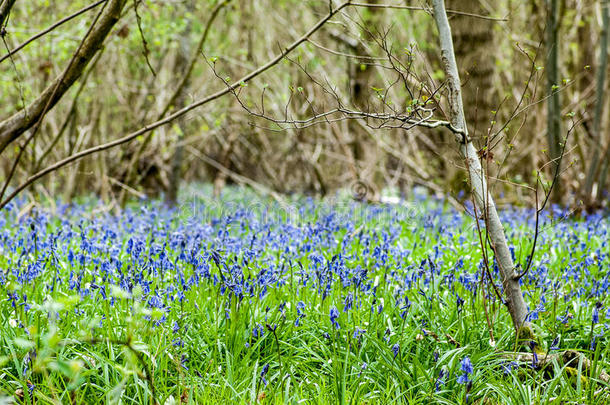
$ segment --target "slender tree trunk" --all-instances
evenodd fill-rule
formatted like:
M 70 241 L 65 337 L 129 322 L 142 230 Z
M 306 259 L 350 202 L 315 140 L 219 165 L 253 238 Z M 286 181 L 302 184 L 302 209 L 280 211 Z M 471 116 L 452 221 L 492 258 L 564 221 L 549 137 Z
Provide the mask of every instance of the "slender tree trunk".
M 601 130 L 601 126 L 605 94 L 605 82 L 607 67 L 608 41 L 608 30 L 610 15 L 610 1 L 604 0 L 601 2 L 602 22 L 602 29 L 600 35 L 599 64 L 597 72 L 596 95 L 596 101 L 594 115 L 593 133 L 597 138 L 597 142 L 601 147 L 604 138 Z M 605 173 L 607 165 L 608 153 L 605 153 L 600 163 L 600 147 L 594 146 L 592 156 L 589 162 L 589 168 L 586 179 L 585 186 L 585 202 L 587 206 L 591 206 L 595 199 L 593 195 L 593 186 L 596 180 L 604 180 L 597 182 L 600 197 L 605 184 Z M 608 141 L 606 147 L 610 146 Z M 599 170 L 600 166 L 602 170 Z
M 469 137 L 463 108 L 461 92 L 461 85 L 454 52 L 451 32 L 443 0 L 432 0 L 435 21 L 438 29 L 441 49 L 441 59 L 447 79 L 448 99 L 450 120 L 453 127 L 462 131 L 454 133 L 469 174 L 471 188 L 478 211 L 484 217 L 488 234 L 501 275 L 506 304 L 518 336 L 533 336 L 530 324 L 527 320 L 528 311 L 515 270 L 502 225 L 497 212 L 495 204 L 487 186 L 485 174 L 478 156 L 477 151 Z
M 360 34 L 362 39 L 359 41 L 346 36 L 340 33 L 331 31 L 331 37 L 348 47 L 350 52 L 361 57 L 348 61 L 347 70 L 349 81 L 351 102 L 358 110 L 365 111 L 370 109 L 369 102 L 371 82 L 376 70 L 365 45 L 362 41 L 370 41 L 375 34 L 376 23 L 379 18 L 381 9 L 376 7 L 365 7 L 363 11 L 362 27 Z M 370 201 L 379 201 L 381 185 L 383 181 L 382 176 L 378 169 L 378 161 L 380 157 L 377 144 L 363 130 L 360 123 L 355 120 L 349 120 L 347 125 L 350 151 L 354 161 L 359 163 L 357 170 L 355 181 L 361 182 L 367 189 L 364 198 Z M 379 4 L 381 0 L 369 0 L 368 4 Z
M 600 200 L 605 196 L 603 195 L 606 190 L 606 185 L 607 175 L 609 170 L 610 164 L 610 144 L 607 144 L 605 152 L 604 157 L 602 161 L 599 179 L 597 193 L 597 200 Z
M 465 112 L 470 135 L 474 139 L 481 138 L 484 145 L 492 117 L 492 113 L 497 107 L 494 103 L 493 93 L 494 91 L 493 80 L 495 64 L 494 51 L 494 21 L 474 18 L 464 15 L 454 15 L 451 19 L 451 25 L 453 37 L 455 54 L 458 65 L 460 76 L 465 78 L 462 89 L 464 97 L 468 102 L 469 108 Z M 447 0 L 447 8 L 449 9 L 484 15 L 489 14 L 488 10 L 484 8 L 480 0 Z
M 558 17 L 559 11 L 558 0 L 547 0 L 547 25 L 546 29 L 547 37 L 547 62 L 546 67 L 548 100 L 547 101 L 547 133 L 549 148 L 549 156 L 552 161 L 550 168 L 550 173 L 560 173 L 557 169 L 561 164 L 561 111 L 560 94 L 558 88 L 560 84 L 559 75 L 559 45 L 558 40 L 559 22 Z M 552 200 L 559 203 L 561 199 L 561 182 L 558 181 L 553 191 Z
M 171 161 L 168 189 L 165 198 L 165 203 L 169 206 L 174 206 L 176 203 L 182 174 L 183 144 L 186 129 L 184 120 L 184 116 L 178 119 L 179 132 L 173 155 Z M 178 49 L 174 66 L 174 72 L 187 72 L 191 50 L 190 38 L 192 30 L 191 18 L 189 19 L 185 28 L 180 37 Z M 181 109 L 185 104 L 185 91 L 190 81 L 187 77 L 187 81 L 179 91 L 175 101 L 175 109 Z M 195 8 L 192 0 L 187 3 L 186 8 L 188 12 L 192 14 Z

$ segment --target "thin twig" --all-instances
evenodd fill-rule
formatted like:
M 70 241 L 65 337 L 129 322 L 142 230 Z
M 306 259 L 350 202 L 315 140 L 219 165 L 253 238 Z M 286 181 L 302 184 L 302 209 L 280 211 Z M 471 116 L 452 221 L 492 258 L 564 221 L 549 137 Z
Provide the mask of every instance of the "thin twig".
M 103 3 L 107 2 L 109 0 L 101 0 L 97 2 L 85 7 L 74 13 L 58 21 L 49 27 L 38 33 L 34 35 L 0 58 L 0 64 L 6 59 L 12 56 L 24 48 L 32 42 L 49 33 L 64 24 L 94 8 Z
M 365 3 L 352 3 L 351 5 L 353 6 L 371 8 L 399 9 L 431 12 L 431 9 L 427 7 L 410 6 L 398 5 L 385 4 Z M 508 21 L 508 18 L 499 18 L 466 12 L 455 10 L 449 10 L 449 9 L 445 11 L 449 14 L 452 14 L 466 16 L 481 19 L 495 21 Z

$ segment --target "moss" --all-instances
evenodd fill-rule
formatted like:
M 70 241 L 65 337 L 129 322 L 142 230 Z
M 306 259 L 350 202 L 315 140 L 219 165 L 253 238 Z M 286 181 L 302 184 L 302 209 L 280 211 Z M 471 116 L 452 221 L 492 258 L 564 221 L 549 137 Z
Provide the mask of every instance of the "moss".
M 534 332 L 531 326 L 527 325 L 529 326 L 524 326 L 520 327 L 517 333 L 517 343 L 521 345 L 527 345 L 528 348 L 531 341 L 537 342 L 536 343 L 534 350 L 537 354 L 545 354 L 541 347 L 539 338 Z
M 566 365 L 565 370 L 565 371 L 567 375 L 573 382 L 575 384 L 577 383 L 577 379 L 579 375 L 579 373 L 577 369 L 573 367 L 567 366 Z M 588 378 L 581 373 L 580 376 L 581 384 L 586 387 L 588 384 Z

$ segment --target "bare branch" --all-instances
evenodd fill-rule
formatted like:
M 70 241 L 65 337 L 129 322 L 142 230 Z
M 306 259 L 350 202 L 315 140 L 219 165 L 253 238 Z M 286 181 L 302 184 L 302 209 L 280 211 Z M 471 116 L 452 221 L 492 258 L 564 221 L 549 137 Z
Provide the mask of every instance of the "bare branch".
M 421 11 L 431 12 L 430 8 L 426 7 L 411 6 L 397 5 L 386 4 L 364 3 L 352 3 L 353 6 L 372 8 L 400 9 L 408 10 Z M 445 10 L 449 14 L 461 15 L 476 18 L 487 20 L 498 21 L 507 21 L 507 18 L 499 18 L 460 11 L 454 10 Z
M 515 276 L 515 280 L 519 280 L 527 274 L 531 267 L 537 244 L 539 232 L 539 223 L 540 215 L 549 201 L 552 192 L 560 176 L 560 165 L 554 165 L 554 169 L 553 179 L 549 188 L 545 192 L 545 197 L 541 205 L 538 207 L 538 188 L 536 188 L 535 195 L 536 206 L 535 225 L 534 238 L 531 250 L 525 267 L 523 271 Z M 572 124 L 563 142 L 562 148 L 559 159 L 562 159 L 566 152 L 567 141 L 571 133 L 580 122 L 580 120 L 577 122 Z M 540 184 L 540 171 L 539 169 L 537 179 L 537 184 Z
M 71 71 L 71 67 L 76 64 L 77 59 L 94 30 L 95 25 L 101 18 L 108 3 L 106 2 L 95 17 L 93 22 L 85 35 L 81 41 L 76 51 L 72 56 L 67 67 L 59 78 L 54 81 L 52 88 L 49 88 L 49 97 L 47 98 L 43 108 L 37 118 L 30 126 L 34 126 L 26 140 L 20 148 L 2 188 L 0 192 L 0 198 L 4 197 L 4 195 L 12 178 L 23 154 L 29 143 L 35 136 L 46 114 L 52 106 L 53 101 L 56 97 L 65 78 Z M 87 65 L 85 64 L 83 68 Z
M 31 103 L 23 109 L 0 123 L 0 154 L 13 141 L 30 128 L 50 109 L 56 104 L 80 76 L 89 62 L 102 45 L 110 31 L 120 18 L 120 14 L 126 0 L 110 0 L 105 6 L 105 11 L 88 35 L 73 57 L 74 63 L 70 63 L 66 69 Z

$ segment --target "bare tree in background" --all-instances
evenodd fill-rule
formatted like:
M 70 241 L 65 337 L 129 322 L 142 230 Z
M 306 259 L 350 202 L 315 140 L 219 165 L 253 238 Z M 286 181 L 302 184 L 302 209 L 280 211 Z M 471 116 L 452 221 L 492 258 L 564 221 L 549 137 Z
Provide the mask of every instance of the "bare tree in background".
M 610 1 L 606 0 L 601 0 L 602 24 L 601 37 L 599 51 L 599 63 L 597 69 L 595 110 L 594 111 L 593 136 L 597 138 L 592 141 L 597 144 L 592 150 L 591 156 L 588 161 L 589 167 L 585 181 L 584 194 L 585 203 L 590 209 L 599 206 L 599 202 L 602 198 L 610 154 L 610 137 L 604 140 L 602 128 L 602 123 L 605 99 L 606 77 L 607 69 L 609 28 L 610 12 Z M 595 183 L 598 190 L 592 190 Z
M 27 144 L 34 124 L 16 147 L 3 149 L 0 163 L 7 178 L 15 157 L 25 145 L 22 161 L 9 185 L 16 187 L 48 166 L 67 161 L 104 145 L 126 145 L 98 158 L 91 158 L 37 185 L 35 192 L 52 191 L 59 184 L 74 184 L 75 191 L 108 189 L 110 200 L 125 201 L 128 196 L 156 195 L 179 182 L 168 180 L 176 173 L 171 154 L 186 145 L 182 174 L 185 180 L 219 181 L 231 171 L 278 191 L 324 194 L 362 177 L 364 181 L 392 187 L 400 183 L 405 190 L 417 184 L 439 193 L 443 190 L 468 190 L 463 173 L 453 161 L 444 159 L 453 142 L 449 135 L 437 143 L 435 131 L 418 131 L 406 138 L 398 128 L 378 137 L 372 128 L 365 128 L 361 119 L 331 124 L 321 130 L 297 130 L 283 136 L 261 128 L 251 128 L 247 114 L 241 114 L 235 104 L 215 103 L 187 117 L 185 126 L 173 120 L 183 113 L 173 98 L 161 115 L 167 97 L 186 78 L 184 89 L 190 95 L 212 94 L 218 84 L 205 67 L 189 77 L 173 70 L 170 61 L 180 35 L 175 31 L 159 43 L 153 33 L 160 22 L 155 13 L 165 9 L 164 21 L 177 18 L 167 2 L 151 3 L 139 1 L 143 32 L 149 37 L 150 61 L 161 77 L 175 77 L 175 81 L 162 86 L 143 62 L 133 12 L 124 10 L 114 40 L 104 42 L 105 51 L 96 69 L 91 61 L 85 71 L 92 71 L 77 104 L 79 114 L 69 113 L 70 102 L 50 108 L 36 136 Z M 456 43 L 455 49 L 468 107 L 465 113 L 474 145 L 481 147 L 479 135 L 486 135 L 491 120 L 505 122 L 530 68 L 523 62 L 524 53 L 537 54 L 537 40 L 545 32 L 546 2 L 537 3 L 537 32 L 531 31 L 528 6 L 513 1 L 497 3 L 467 1 L 454 3 L 448 11 Z M 335 3 L 332 9 L 343 8 L 294 57 L 325 62 L 315 67 L 345 92 L 345 103 L 355 110 L 367 111 L 369 87 L 387 87 L 387 66 L 381 66 L 385 53 L 370 39 L 369 31 L 381 31 L 396 46 L 393 50 L 398 55 L 407 44 L 416 43 L 415 54 L 431 57 L 427 64 L 417 66 L 417 72 L 430 74 L 438 86 L 443 77 L 436 64 L 430 19 L 420 18 L 424 4 L 404 6 L 383 2 Z M 307 2 L 273 15 L 259 24 L 272 0 L 247 1 L 247 18 L 239 7 L 225 9 L 227 18 L 240 24 L 214 27 L 206 54 L 219 57 L 219 68 L 234 78 L 256 69 L 256 63 L 272 56 L 288 37 L 295 39 L 327 11 L 325 3 Z M 11 51 L 0 56 L 0 70 L 14 81 L 6 93 L 3 116 L 10 116 L 37 97 L 36 93 L 49 84 L 50 73 L 66 67 L 61 57 L 40 60 L 40 51 L 49 41 L 35 41 L 69 20 L 55 1 L 48 8 L 49 15 L 29 22 L 26 14 L 34 2 L 15 2 L 8 21 L 9 0 L 2 1 L 0 7 L 7 30 L 4 38 Z M 513 125 L 505 131 L 526 133 L 511 145 L 509 136 L 494 152 L 497 156 L 512 146 L 514 151 L 500 171 L 493 156 L 485 165 L 491 177 L 502 176 L 493 188 L 505 192 L 503 201 L 522 202 L 523 193 L 507 193 L 511 181 L 531 183 L 537 167 L 551 157 L 546 138 L 546 97 L 542 95 L 546 70 L 542 70 L 529 85 L 531 90 L 517 114 L 534 116 L 526 126 Z M 569 44 L 597 34 L 596 8 L 581 0 L 576 0 L 576 9 L 561 13 L 562 37 L 558 44 L 565 61 L 558 69 L 574 76 L 576 86 L 559 84 L 566 109 L 587 115 L 586 100 L 593 100 L 594 83 L 579 65 L 592 63 L 590 57 L 582 58 L 582 47 L 568 52 Z M 583 163 L 576 165 L 563 164 L 567 172 L 560 183 L 568 190 L 584 197 L 585 174 L 592 168 L 586 163 L 597 148 L 600 156 L 593 187 L 599 196 L 607 187 L 603 180 L 605 149 L 600 149 L 591 124 L 587 139 L 576 140 L 575 156 Z M 306 90 L 311 86 L 304 75 L 291 68 L 264 74 L 250 88 L 267 83 L 277 89 L 299 81 Z M 19 45 L 17 32 L 61 14 L 60 20 Z M 193 148 L 229 169 L 220 170 L 210 164 L 188 165 L 198 159 L 189 151 Z M 211 15 L 217 3 L 196 8 L 194 19 L 202 21 Z M 353 43 L 334 51 L 338 42 L 330 36 L 336 31 Z M 60 28 L 64 37 L 83 29 L 68 23 Z M 86 6 L 96 11 L 112 2 L 101 0 Z M 488 16 L 506 9 L 509 20 Z M 189 111 L 202 106 L 201 99 L 184 106 Z M 134 135 L 133 141 L 113 138 L 120 133 Z M 79 92 L 85 81 L 81 74 L 78 91 L 72 86 L 69 95 Z M 575 14 L 577 24 L 568 27 L 565 20 Z M 18 98 L 20 82 L 27 91 L 24 98 Z M 363 147 L 347 139 L 354 132 Z M 490 95 L 497 95 L 490 105 L 482 105 Z M 20 50 L 33 41 L 30 54 Z M 70 43 L 60 43 L 62 49 L 73 51 Z M 283 101 L 277 93 L 274 102 L 281 108 Z M 399 96 L 393 99 L 404 106 L 405 97 Z M 244 44 L 235 50 L 227 41 Z M 18 52 L 14 67 L 8 58 Z M 494 67 L 492 82 L 486 65 Z M 193 33 L 202 27 L 193 20 Z M 198 62 L 203 62 L 201 53 L 194 52 Z M 351 82 L 344 67 L 350 64 Z M 156 129 L 172 121 L 175 126 Z M 297 117 L 298 102 L 292 108 Z M 295 24 L 286 24 L 287 15 Z M 484 90 L 491 81 L 492 91 Z M 104 69 L 109 63 L 117 69 Z M 594 47 L 587 46 L 586 56 Z
M 354 107 L 363 111 L 368 109 L 370 89 L 373 84 L 372 79 L 377 72 L 366 45 L 367 42 L 371 41 L 377 26 L 379 14 L 382 10 L 373 6 L 380 4 L 378 0 L 372 0 L 369 7 L 363 8 L 360 29 L 361 40 L 355 40 L 340 33 L 332 32 L 332 36 L 347 46 L 350 52 L 360 57 L 348 62 L 348 70 L 351 101 Z M 368 187 L 367 199 L 374 201 L 379 201 L 382 185 L 378 173 L 377 165 L 380 155 L 376 144 L 362 128 L 360 122 L 351 119 L 348 123 L 350 148 L 355 162 L 365 162 L 359 169 L 356 181 L 361 182 L 363 187 Z
M 546 37 L 547 59 L 546 65 L 547 85 L 547 134 L 549 150 L 549 157 L 552 161 L 551 172 L 559 172 L 558 168 L 561 168 L 561 151 L 562 147 L 561 132 L 561 105 L 559 87 L 560 87 L 559 70 L 559 45 L 558 40 L 560 24 L 559 13 L 559 4 L 558 0 L 545 0 L 547 5 L 547 16 Z M 555 188 L 553 198 L 555 202 L 561 202 L 561 183 L 557 183 L 559 185 Z
M 172 207 L 177 201 L 178 192 L 182 175 L 182 167 L 184 150 L 183 141 L 184 143 L 186 129 L 183 116 L 178 119 L 178 135 L 174 147 L 174 151 L 171 160 L 168 189 L 165 195 L 165 203 Z M 192 52 L 192 47 L 190 43 L 190 36 L 192 32 L 192 20 L 189 19 L 185 28 L 179 37 L 179 44 L 174 64 L 174 72 L 181 72 L 181 75 L 185 75 L 188 68 L 189 57 Z M 180 109 L 185 106 L 186 92 L 190 78 L 188 76 L 185 84 L 179 91 L 175 101 L 175 108 Z M 190 0 L 186 2 L 186 10 L 192 14 L 194 10 L 194 1 Z

